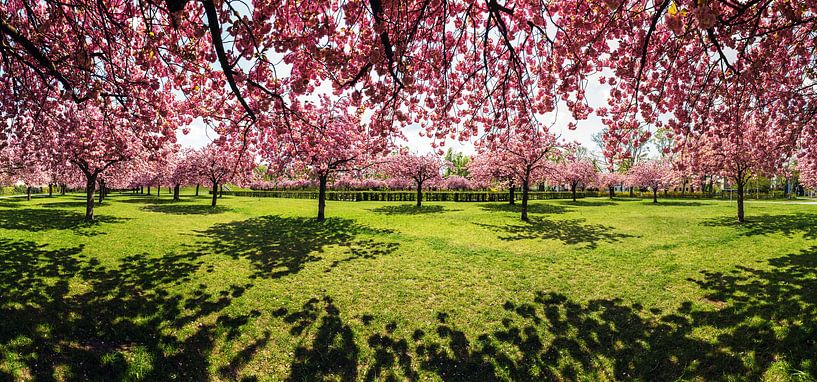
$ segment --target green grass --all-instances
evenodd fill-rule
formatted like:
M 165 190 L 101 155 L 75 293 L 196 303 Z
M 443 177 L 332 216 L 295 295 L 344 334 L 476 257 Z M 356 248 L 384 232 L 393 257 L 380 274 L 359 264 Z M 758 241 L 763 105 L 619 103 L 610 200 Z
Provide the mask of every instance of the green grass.
M 664 201 L 655 206 L 647 201 L 594 199 L 532 203 L 530 224 L 518 220 L 518 206 L 484 203 L 429 203 L 420 210 L 406 204 L 328 202 L 326 223 L 312 221 L 317 201 L 223 197 L 212 211 L 207 197 L 187 197 L 173 204 L 165 192 L 162 198 L 114 194 L 96 211 L 99 223 L 82 224 L 83 202 L 81 196 L 0 200 L 0 380 L 343 380 L 771 380 L 816 380 L 817 355 L 817 204 L 747 203 L 748 224 L 733 224 L 734 203 L 709 201 Z

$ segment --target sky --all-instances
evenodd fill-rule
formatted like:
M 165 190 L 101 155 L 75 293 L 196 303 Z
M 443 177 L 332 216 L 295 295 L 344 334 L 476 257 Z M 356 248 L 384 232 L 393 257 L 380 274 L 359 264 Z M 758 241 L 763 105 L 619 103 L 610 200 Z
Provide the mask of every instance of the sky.
M 552 124 L 551 132 L 565 141 L 577 141 L 591 152 L 599 152 L 600 148 L 592 141 L 592 136 L 602 130 L 603 126 L 601 119 L 593 114 L 587 120 L 577 121 L 577 128 L 571 131 L 567 127 L 568 123 L 572 120 L 572 116 L 563 104 L 558 106 L 556 113 L 543 116 L 542 122 L 548 125 Z M 217 136 L 215 132 L 208 128 L 201 120 L 197 119 L 189 126 L 190 130 L 187 135 L 177 132 L 178 143 L 183 147 L 198 148 L 205 146 Z M 411 126 L 404 131 L 407 140 L 405 144 L 413 152 L 420 154 L 433 152 L 429 138 L 419 136 L 420 126 Z M 596 107 L 605 105 L 609 94 L 609 88 L 605 85 L 601 85 L 592 78 L 587 88 L 587 99 L 591 106 Z M 474 146 L 472 142 L 461 142 L 454 140 L 449 140 L 445 144 L 456 152 L 460 152 L 470 155 L 474 153 Z

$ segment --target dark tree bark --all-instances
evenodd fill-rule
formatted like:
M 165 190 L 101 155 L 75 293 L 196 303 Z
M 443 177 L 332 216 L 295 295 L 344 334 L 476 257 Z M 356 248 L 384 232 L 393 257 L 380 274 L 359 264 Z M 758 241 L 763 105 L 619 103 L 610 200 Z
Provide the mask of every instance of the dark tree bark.
M 151 187 L 149 184 L 147 187 L 147 195 L 151 195 Z
M 738 176 L 736 177 L 737 195 L 737 219 L 739 223 L 743 223 L 745 221 L 744 208 L 744 199 L 745 185 L 746 181 L 742 171 L 738 171 Z
M 218 194 L 218 183 L 214 181 L 212 183 L 212 192 L 211 207 L 216 207 L 217 200 Z
M 178 184 L 174 186 L 173 191 L 173 200 L 175 201 L 179 201 L 180 199 L 180 185 Z
M 97 173 L 91 174 L 86 172 L 86 208 L 85 221 L 90 222 L 94 221 L 94 194 L 96 185 Z
M 223 189 L 224 185 L 222 184 L 220 184 L 219 187 L 218 197 L 221 198 L 223 195 Z
M 420 208 L 422 205 L 422 196 L 423 198 L 422 189 L 422 184 L 423 182 L 418 181 L 416 182 L 417 186 L 416 205 L 417 208 Z
M 63 194 L 63 197 L 66 193 L 66 187 L 68 187 L 64 184 L 62 184 L 61 186 L 61 190 L 60 192 L 62 196 Z
M 31 199 L 31 186 L 27 186 L 26 191 L 26 197 L 29 202 Z
M 653 188 L 653 203 L 657 203 L 657 188 Z
M 510 205 L 514 205 L 515 203 L 515 187 L 513 183 L 511 182 L 509 186 L 509 203 Z
M 615 188 L 613 186 L 609 186 L 611 187 L 608 187 L 609 195 L 610 199 L 613 199 L 615 196 Z
M 53 185 L 54 184 L 50 183 L 48 185 L 48 196 L 51 197 L 53 196 Z
M 161 186 L 159 183 L 156 188 L 157 192 L 157 198 L 160 198 L 161 190 Z
M 529 177 L 529 173 L 528 171 L 522 185 L 522 198 L 521 219 L 524 221 L 529 221 L 528 214 L 528 199 Z
M 319 191 L 318 208 L 318 212 L 316 220 L 320 222 L 325 221 L 325 209 L 326 199 L 327 175 L 319 176 Z
M 98 204 L 102 205 L 105 195 L 105 191 L 104 180 L 100 180 L 99 183 L 99 197 Z
M 199 188 L 200 186 L 197 182 L 195 192 L 195 196 L 199 196 Z
M 571 183 L 571 187 L 572 201 L 575 202 L 576 202 L 576 190 L 577 186 L 575 183 Z

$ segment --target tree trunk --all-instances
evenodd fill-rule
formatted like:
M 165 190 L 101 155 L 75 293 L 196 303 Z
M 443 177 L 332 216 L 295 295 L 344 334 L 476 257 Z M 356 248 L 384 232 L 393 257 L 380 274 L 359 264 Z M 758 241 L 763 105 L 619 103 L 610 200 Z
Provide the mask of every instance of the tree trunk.
M 32 200 L 31 199 L 31 186 L 27 186 L 26 191 L 26 196 L 28 201 Z
M 416 207 L 419 208 L 422 206 L 422 182 L 417 182 L 417 188 L 416 203 Z
M 51 197 L 53 196 L 53 185 L 54 184 L 50 183 L 48 185 L 48 196 Z
M 157 198 L 160 198 L 161 190 L 161 186 L 159 183 L 156 188 L 157 190 Z
M 67 185 L 63 184 L 61 186 L 61 191 L 60 191 L 63 196 L 66 194 L 66 186 Z
M 94 195 L 96 184 L 97 174 L 92 175 L 86 174 L 86 208 L 85 221 L 90 222 L 94 221 Z
M 634 196 L 634 189 L 635 188 L 631 187 L 629 189 L 629 197 L 633 198 Z
M 653 188 L 653 203 L 657 203 L 657 192 L 658 192 L 657 188 Z
M 179 201 L 180 199 L 180 185 L 178 184 L 176 184 L 173 189 L 173 200 L 175 201 Z
M 744 191 L 745 181 L 741 172 L 739 172 L 739 175 L 736 180 L 737 190 L 737 219 L 739 223 L 743 223 L 745 221 L 744 210 Z
M 216 207 L 217 200 L 218 194 L 218 184 L 217 182 L 213 182 L 212 185 L 212 192 L 211 207 Z
M 218 196 L 220 199 L 223 195 L 223 189 L 224 185 L 222 183 L 220 186 L 219 184 L 219 189 Z
M 509 189 L 509 203 L 510 205 L 514 205 L 515 203 L 515 187 L 513 183 L 511 183 Z
M 98 189 L 99 197 L 98 204 L 102 205 L 104 197 L 104 181 L 100 180 L 99 183 L 99 191 Z
M 197 183 L 196 185 L 195 196 L 199 196 L 199 186 L 201 186 Z
M 609 195 L 610 199 L 613 199 L 615 195 L 615 190 L 613 186 L 609 186 L 611 187 L 608 187 L 609 191 Z
M 524 179 L 522 186 L 522 198 L 521 219 L 524 221 L 529 221 L 528 216 L 528 193 L 529 179 Z
M 325 212 L 326 196 L 327 176 L 323 175 L 319 177 L 319 189 L 318 208 L 317 221 L 322 222 L 325 220 Z
M 151 195 L 151 187 L 149 184 L 147 187 L 147 195 Z
M 571 188 L 572 200 L 574 202 L 576 202 L 576 186 L 575 184 L 571 184 Z

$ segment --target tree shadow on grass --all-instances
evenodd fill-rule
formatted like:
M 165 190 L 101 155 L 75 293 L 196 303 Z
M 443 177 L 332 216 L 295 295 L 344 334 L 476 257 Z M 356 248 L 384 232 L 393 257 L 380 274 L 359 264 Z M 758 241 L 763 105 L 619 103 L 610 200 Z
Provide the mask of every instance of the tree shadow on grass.
M 329 218 L 322 222 L 307 218 L 272 216 L 265 216 L 241 221 L 215 225 L 199 233 L 205 240 L 202 244 L 206 250 L 220 254 L 225 254 L 234 258 L 247 258 L 255 268 L 255 277 L 270 278 L 277 278 L 298 272 L 308 263 L 322 259 L 317 254 L 330 246 L 345 247 L 350 254 L 347 259 L 335 262 L 331 267 L 336 267 L 342 262 L 363 258 L 369 259 L 391 253 L 397 248 L 399 244 L 377 241 L 372 237 L 391 233 L 391 231 L 372 228 L 358 224 L 352 220 L 339 218 Z
M 16 208 L 14 209 L 4 209 L 0 210 L 0 229 L 22 230 L 26 231 L 37 232 L 49 230 L 73 230 L 75 234 L 79 235 L 90 236 L 104 234 L 104 232 L 96 229 L 105 224 L 122 222 L 127 219 L 102 215 L 95 215 L 95 222 L 84 222 L 84 213 L 54 209 L 22 208 Z
M 382 332 L 371 327 L 374 316 L 362 315 L 363 328 L 343 320 L 340 307 L 328 296 L 310 299 L 299 310 L 279 309 L 272 313 L 290 327 L 289 334 L 298 340 L 288 380 L 419 380 L 420 371 L 446 381 L 496 381 L 583 380 L 603 375 L 612 380 L 757 380 L 779 366 L 779 361 L 791 363 L 792 370 L 806 375 L 817 373 L 812 357 L 815 351 L 815 305 L 815 261 L 796 257 L 771 261 L 782 267 L 770 274 L 740 270 L 740 276 L 721 282 L 722 275 L 706 273 L 700 285 L 726 301 L 727 308 L 697 307 L 690 302 L 683 302 L 676 311 L 667 313 L 615 298 L 577 302 L 558 292 L 538 291 L 532 301 L 505 301 L 497 328 L 480 333 L 462 327 L 445 312 L 440 312 L 426 324 L 419 322 L 403 331 L 412 333 L 409 339 L 396 336 L 398 325 L 391 321 Z M 697 331 L 712 327 L 723 330 L 715 342 L 700 338 Z M 795 280 L 791 285 L 778 290 L 768 290 L 783 279 Z M 779 300 L 786 304 L 781 311 L 773 307 Z
M 239 330 L 259 313 L 231 314 L 221 313 L 236 298 L 240 297 L 250 285 L 231 285 L 223 290 L 213 290 L 202 283 L 196 287 L 178 289 L 173 287 L 190 281 L 203 264 L 194 253 L 168 253 L 159 257 L 143 254 L 127 256 L 118 267 L 104 267 L 97 259 L 84 257 L 82 246 L 54 249 L 27 241 L 0 239 L 0 318 L 0 363 L 12 367 L 7 373 L 37 380 L 210 380 L 209 356 L 217 342 L 237 337 Z M 239 354 L 253 351 L 244 349 Z
M 87 203 L 83 200 L 84 201 L 69 201 L 53 202 L 43 203 L 41 207 L 48 208 L 85 208 Z M 107 206 L 109 204 L 105 203 L 101 205 L 95 203 L 95 209 L 101 207 Z
M 722 217 L 708 220 L 703 223 L 704 226 L 713 227 L 732 227 L 743 236 L 750 236 L 780 234 L 790 237 L 801 234 L 807 239 L 817 239 L 817 214 L 811 213 L 794 213 L 796 214 L 747 216 L 744 223 L 738 223 L 734 217 Z
M 608 200 L 584 200 L 580 199 L 575 201 L 571 200 L 560 200 L 555 202 L 563 205 L 578 206 L 585 207 L 596 207 L 618 205 L 617 201 Z
M 692 312 L 691 316 L 698 325 L 711 327 L 724 332 L 718 336 L 719 345 L 747 355 L 747 364 L 756 366 L 746 372 L 749 379 L 760 380 L 765 370 L 776 363 L 785 367 L 788 374 L 796 373 L 802 376 L 817 377 L 817 323 L 814 319 L 817 315 L 817 245 L 797 253 L 768 260 L 768 266 L 760 268 L 738 266 L 729 272 L 713 271 L 701 271 L 701 279 L 689 279 L 707 292 L 706 299 L 715 309 Z
M 561 214 L 570 211 L 570 209 L 562 206 L 546 203 L 532 203 L 528 205 L 528 212 L 538 214 Z M 516 214 L 521 213 L 521 203 L 512 204 L 504 203 L 485 203 L 478 206 L 485 211 L 496 212 L 508 212 Z
M 183 204 L 161 203 L 159 204 L 151 204 L 142 208 L 143 211 L 177 215 L 197 215 L 218 214 L 232 210 L 223 206 L 213 207 L 209 205 L 197 204 Z
M 658 199 L 658 203 L 652 203 L 652 201 L 642 203 L 647 206 L 658 206 L 656 207 L 664 206 L 687 207 L 695 207 L 711 205 L 711 203 L 707 203 L 696 201 L 669 200 Z
M 516 224 L 495 225 L 479 223 L 473 224 L 499 232 L 508 234 L 500 237 L 501 240 L 510 241 L 521 240 L 548 239 L 557 240 L 570 245 L 580 245 L 590 249 L 596 248 L 599 242 L 613 243 L 625 238 L 632 238 L 632 235 L 614 232 L 614 228 L 597 224 L 583 224 L 585 219 L 551 220 L 540 218 L 531 218 L 529 222 L 524 222 Z
M 391 206 L 386 206 L 370 209 L 370 211 L 380 214 L 391 215 L 412 215 L 431 214 L 442 213 L 448 211 L 459 211 L 447 209 L 443 206 L 439 205 L 425 205 L 418 207 L 412 204 L 401 204 L 403 205 Z

